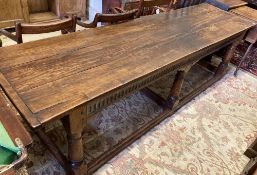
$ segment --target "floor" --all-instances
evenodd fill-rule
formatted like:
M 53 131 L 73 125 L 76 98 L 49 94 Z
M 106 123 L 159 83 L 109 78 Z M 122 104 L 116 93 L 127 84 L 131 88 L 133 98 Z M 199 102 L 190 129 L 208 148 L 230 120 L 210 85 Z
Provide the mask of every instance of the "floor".
M 237 79 L 233 75 L 234 67 L 230 67 L 229 73 L 220 81 L 197 97 L 159 125 L 138 140 L 98 170 L 94 175 L 176 175 L 180 174 L 187 175 L 195 174 L 204 175 L 208 174 L 223 175 L 230 175 L 239 174 L 249 159 L 242 154 L 246 149 L 257 136 L 257 77 L 245 71 L 240 71 Z M 84 139 L 85 143 L 86 161 L 89 161 L 106 150 L 133 130 L 139 127 L 156 115 L 162 110 L 159 106 L 139 92 L 109 107 L 94 117 L 89 123 L 91 130 L 87 130 Z M 33 134 L 34 142 L 29 151 L 30 159 L 27 164 L 28 168 L 28 173 L 34 175 L 53 175 L 64 174 L 63 170 L 46 149 L 44 145 Z M 49 125 L 46 129 L 53 140 L 65 151 L 66 149 L 66 139 L 62 127 L 58 121 L 53 125 Z M 24 41 L 29 41 L 32 36 L 27 36 Z M 13 44 L 5 39 L 2 42 L 9 44 Z M 48 37 L 49 35 L 41 36 L 38 37 Z M 52 35 L 59 35 L 58 32 Z M 190 87 L 190 82 L 187 83 Z

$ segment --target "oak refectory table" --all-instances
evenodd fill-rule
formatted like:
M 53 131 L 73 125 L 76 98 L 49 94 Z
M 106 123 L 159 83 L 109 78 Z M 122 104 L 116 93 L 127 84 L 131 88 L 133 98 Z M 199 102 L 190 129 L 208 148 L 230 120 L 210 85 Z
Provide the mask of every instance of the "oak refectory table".
M 61 36 L 4 48 L 0 48 L 0 84 L 9 98 L 21 114 L 49 148 L 56 158 L 68 173 L 79 174 L 90 174 L 100 166 L 171 114 L 177 109 L 223 76 L 236 46 L 242 38 L 247 30 L 255 24 L 238 16 L 226 12 L 207 4 L 198 5 L 161 14 L 142 17 L 126 23 L 97 28 Z M 171 88 L 169 96 L 164 106 L 165 110 L 160 115 L 125 139 L 90 164 L 83 164 L 84 158 L 82 136 L 83 124 L 88 118 L 114 102 L 144 88 L 172 71 L 177 71 L 176 77 Z M 178 99 L 183 81 L 189 69 L 201 59 L 223 47 L 227 47 L 227 53 L 215 71 L 211 80 L 200 87 L 183 100 Z M 66 158 L 44 133 L 42 128 L 46 123 L 61 119 L 66 130 L 68 139 L 68 157 Z

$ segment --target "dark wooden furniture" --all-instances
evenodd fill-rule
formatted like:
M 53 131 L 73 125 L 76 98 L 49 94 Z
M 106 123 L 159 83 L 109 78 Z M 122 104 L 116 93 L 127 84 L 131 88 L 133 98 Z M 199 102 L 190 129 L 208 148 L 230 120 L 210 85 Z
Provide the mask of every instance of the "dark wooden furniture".
M 116 7 L 121 7 L 121 0 L 103 0 L 102 3 L 102 13 L 105 14 L 109 13 L 111 8 Z
M 242 175 L 255 175 L 257 172 L 257 139 L 255 139 L 255 140 L 247 149 L 244 154 L 246 155 L 244 156 L 247 156 L 250 160 L 246 166 L 245 167 L 241 174 Z
M 102 14 L 98 13 L 96 14 L 94 19 L 91 23 L 87 23 L 83 22 L 80 20 L 77 21 L 77 24 L 83 27 L 88 28 L 95 28 L 99 22 L 110 24 L 119 23 L 130 20 L 134 19 L 136 14 L 137 10 L 130 10 L 132 11 L 118 13 L 116 14 Z
M 141 12 L 141 14 L 146 15 L 150 15 L 155 14 L 157 9 L 161 12 L 169 11 L 169 10 L 173 9 L 173 10 L 181 8 L 188 7 L 193 5 L 197 5 L 204 2 L 206 0 L 173 0 L 157 1 L 149 0 L 151 1 L 147 2 L 148 6 L 145 10 L 145 8 L 141 9 L 144 12 Z M 117 14 L 115 13 L 125 12 L 129 10 L 138 9 L 140 9 L 140 5 L 140 0 L 136 0 L 134 1 L 130 1 L 125 3 L 124 8 L 116 7 L 111 8 L 110 10 L 111 12 Z M 164 8 L 163 6 L 164 3 Z
M 247 5 L 247 2 L 246 2 L 242 0 L 206 0 L 206 2 L 215 6 L 221 9 L 226 11 L 239 7 Z
M 129 1 L 125 3 L 123 9 L 126 11 L 137 9 L 139 8 L 139 2 L 141 1 L 138 0 L 134 0 L 136 1 Z
M 15 171 L 20 168 L 21 165 L 23 164 L 27 157 L 27 154 L 26 147 L 32 143 L 32 139 L 30 135 L 26 130 L 21 122 L 17 117 L 16 110 L 15 112 L 14 107 L 11 103 L 3 93 L 2 89 L 0 89 L 0 121 L 10 137 L 14 144 L 21 149 L 21 154 L 18 159 L 9 165 L 1 167 L 0 168 L 0 174 L 15 174 Z
M 0 0 L 1 13 L 0 18 L 0 28 L 13 28 L 16 22 L 34 23 L 43 22 L 49 22 L 58 21 L 61 16 L 68 14 L 74 14 L 80 17 L 85 17 L 86 13 L 86 0 L 18 0 L 20 1 L 14 0 Z
M 244 62 L 248 55 L 253 45 L 253 44 L 257 42 L 257 25 L 255 27 L 248 32 L 245 38 L 245 41 L 249 42 L 250 44 L 246 52 L 240 61 L 240 62 L 237 67 L 235 72 L 234 73 L 235 77 L 237 75 L 238 71 L 240 68 L 242 63 Z M 256 23 L 257 24 L 257 10 L 249 7 L 247 6 L 243 6 L 235 9 L 233 9 L 230 11 L 236 14 L 251 20 L 255 21 Z
M 251 20 L 256 22 L 256 25 L 257 23 L 257 10 L 248 6 L 246 6 L 247 2 L 245 1 L 242 2 L 237 0 L 207 0 L 207 2 L 215 6 L 224 10 L 226 10 L 236 14 L 240 16 Z M 244 39 L 245 41 L 250 43 L 250 44 L 246 52 L 240 61 L 234 73 L 235 77 L 237 75 L 238 71 L 240 68 L 242 63 L 244 62 L 248 55 L 254 43 L 256 43 L 257 39 L 257 25 L 255 27 L 250 30 L 249 31 L 247 34 Z
M 83 18 L 81 17 L 86 17 L 86 9 L 88 0 L 48 0 L 48 3 L 51 4 L 52 8 L 51 7 L 52 11 L 56 11 L 56 15 L 59 17 L 60 17 L 67 14 L 73 14 L 77 16 Z M 33 0 L 36 1 L 38 0 Z
M 131 1 L 125 2 L 124 6 L 123 7 L 123 8 L 119 6 L 114 6 L 109 8 L 109 12 L 113 14 L 122 13 L 124 13 L 128 11 L 134 10 L 138 10 L 140 2 L 139 0 L 134 0 L 136 1 Z
M 19 0 L 21 1 L 13 0 L 7 0 L 9 1 L 4 0 L 0 0 L 1 13 L 0 18 L 0 28 L 5 28 L 9 27 L 14 26 L 14 25 L 16 21 L 24 21 L 28 22 L 29 20 L 29 13 L 28 9 L 27 2 L 26 0 Z
M 241 174 L 242 175 L 256 175 L 257 173 L 257 157 L 253 157 L 255 158 L 250 158 L 250 160 L 245 167 Z
M 205 0 L 179 0 L 175 1 L 175 2 L 173 6 L 173 9 L 176 9 L 183 8 L 199 4 L 205 2 Z
M 257 1 L 255 0 L 243 0 L 252 6 L 256 8 L 257 6 Z
M 248 29 L 255 24 L 238 16 L 223 11 L 207 4 L 198 5 L 161 14 L 142 17 L 125 23 L 92 29 L 52 38 L 23 44 L 10 47 L 0 48 L 0 83 L 8 96 L 22 115 L 46 145 L 66 171 L 81 174 L 91 173 L 114 156 L 178 109 L 212 84 L 220 79 L 226 72 L 227 67 L 235 48 Z M 136 91 L 143 89 L 150 84 L 172 72 L 176 71 L 177 75 L 170 92 L 169 98 L 165 102 L 164 109 L 161 114 L 126 138 L 89 164 L 83 165 L 84 158 L 82 137 L 83 129 L 83 123 L 86 123 L 87 119 L 107 106 L 127 96 Z M 222 61 L 213 73 L 213 77 L 183 99 L 178 98 L 184 78 L 189 69 L 201 59 L 226 46 L 228 51 Z M 66 158 L 44 133 L 43 126 L 47 123 L 61 118 L 68 137 L 68 157 Z
M 257 157 L 257 138 L 247 149 L 244 154 L 249 158 L 252 158 Z
M 49 23 L 37 24 L 24 24 L 17 22 L 15 26 L 15 29 L 16 35 L 14 35 L 11 33 L 3 29 L 0 29 L 0 33 L 4 35 L 17 42 L 17 44 L 19 44 L 23 43 L 22 34 L 36 34 L 53 32 L 62 30 L 62 33 L 75 32 L 76 30 L 76 25 L 77 17 L 75 16 L 71 16 L 73 17 L 69 17 L 62 20 Z
M 172 6 L 174 2 L 174 0 L 140 0 L 139 2 L 139 6 L 137 14 L 137 17 L 143 16 L 147 15 L 156 14 L 156 10 L 158 9 L 162 11 L 166 11 L 170 9 L 171 9 Z M 165 6 L 166 8 L 164 9 L 160 7 Z
M 110 12 L 115 14 L 118 13 L 125 12 L 131 10 L 137 9 L 138 10 L 137 17 L 143 16 L 156 14 L 156 11 L 159 10 L 159 12 L 163 12 L 167 11 L 172 8 L 173 8 L 174 2 L 175 1 L 169 0 L 144 0 L 146 1 L 140 0 L 134 0 L 136 1 L 132 1 L 126 2 L 123 8 L 118 7 L 114 7 L 110 8 Z
M 27 1 L 29 20 L 25 22 L 30 23 L 37 23 L 58 21 L 62 16 L 69 14 L 73 14 L 80 17 L 85 17 L 86 9 L 86 1 L 88 0 L 25 0 L 23 1 Z

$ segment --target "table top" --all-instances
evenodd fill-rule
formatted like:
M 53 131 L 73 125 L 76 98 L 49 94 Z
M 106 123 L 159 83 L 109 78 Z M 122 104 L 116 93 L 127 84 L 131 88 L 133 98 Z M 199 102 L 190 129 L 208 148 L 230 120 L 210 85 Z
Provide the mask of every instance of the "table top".
M 206 0 L 207 3 L 214 5 L 214 6 L 226 11 L 231 10 L 231 9 L 246 5 L 249 4 L 245 1 L 241 0 Z
M 253 8 L 247 6 L 243 6 L 235 9 L 232 9 L 231 12 L 241 16 L 243 17 L 254 21 L 257 22 L 257 10 Z M 249 31 L 245 38 L 245 41 L 252 43 L 256 43 L 257 41 L 257 24 L 254 28 Z
M 249 19 L 253 20 L 257 22 L 257 10 L 247 6 L 243 6 L 235 9 L 232 9 L 231 12 L 235 13 L 243 17 L 245 17 Z
M 163 14 L 147 16 L 125 23 L 92 29 L 65 35 L 3 48 L 0 48 L 0 83 L 13 102 L 32 127 L 36 127 L 43 123 L 47 122 L 58 117 L 63 113 L 68 112 L 76 107 L 87 104 L 92 100 L 109 92 L 125 85 L 162 68 L 166 66 L 174 65 L 182 61 L 186 61 L 188 56 L 226 39 L 230 37 L 235 36 L 246 30 L 255 24 L 234 14 L 228 13 L 208 4 L 202 4 L 190 7 L 173 11 L 168 14 Z

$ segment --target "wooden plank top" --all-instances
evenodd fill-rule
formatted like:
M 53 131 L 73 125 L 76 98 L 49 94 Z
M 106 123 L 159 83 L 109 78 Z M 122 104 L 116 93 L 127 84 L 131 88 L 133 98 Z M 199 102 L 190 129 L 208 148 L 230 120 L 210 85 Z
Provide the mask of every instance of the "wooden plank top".
M 235 9 L 232 9 L 231 12 L 232 12 L 243 17 L 254 21 L 257 22 L 257 10 L 253 8 L 247 6 L 243 6 Z M 255 43 L 257 40 L 257 25 L 251 30 L 250 30 L 245 38 L 245 41 L 252 43 Z
M 247 6 L 243 6 L 235 9 L 232 9 L 231 12 L 235 13 L 242 16 L 243 17 L 245 17 L 252 20 L 257 22 L 257 10 Z
M 246 5 L 249 4 L 245 1 L 241 0 L 206 0 L 207 3 L 214 5 L 214 6 L 226 11 L 231 10 L 231 9 Z
M 230 37 L 235 36 L 248 29 L 255 24 L 234 14 L 228 13 L 208 4 L 198 5 L 170 12 L 169 14 L 163 14 L 147 16 L 128 22 L 121 24 L 97 28 L 43 40 L 2 48 L 0 48 L 0 83 L 10 98 L 32 127 L 36 127 L 65 113 L 80 105 L 84 105 L 94 99 L 126 84 L 149 74 L 166 66 L 174 65 L 182 61 L 186 61 L 188 56 L 220 42 Z

